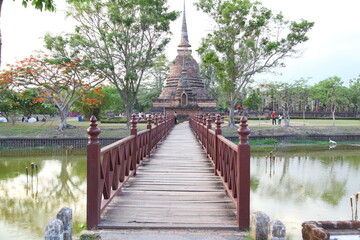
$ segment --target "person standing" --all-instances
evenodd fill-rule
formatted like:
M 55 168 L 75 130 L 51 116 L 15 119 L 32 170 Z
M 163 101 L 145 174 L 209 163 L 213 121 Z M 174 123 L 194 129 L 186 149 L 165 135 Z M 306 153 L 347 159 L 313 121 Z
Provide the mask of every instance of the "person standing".
M 283 116 L 280 114 L 279 113 L 278 120 L 278 125 L 281 125 L 281 123 Z
M 276 125 L 276 115 L 274 111 L 273 111 L 271 115 L 272 121 L 272 125 Z

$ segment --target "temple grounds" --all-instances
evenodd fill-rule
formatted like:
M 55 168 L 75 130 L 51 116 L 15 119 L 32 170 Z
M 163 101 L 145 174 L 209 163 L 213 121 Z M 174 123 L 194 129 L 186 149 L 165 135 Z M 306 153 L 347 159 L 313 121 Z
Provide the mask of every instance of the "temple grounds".
M 283 123 L 280 125 L 272 125 L 270 120 L 249 120 L 249 126 L 252 135 L 263 135 L 286 134 L 297 134 L 301 135 L 308 134 L 360 134 L 360 120 L 335 120 L 335 127 L 332 120 L 317 120 L 311 119 L 307 120 L 295 119 L 291 120 L 290 127 L 285 127 Z M 69 118 L 68 123 L 77 127 L 77 128 L 68 130 L 61 132 L 57 131 L 56 129 L 60 122 L 57 118 L 48 120 L 47 122 L 26 123 L 18 122 L 14 125 L 10 123 L 0 123 L 0 138 L 13 137 L 17 137 L 42 138 L 47 137 L 51 138 L 58 137 L 87 137 L 86 130 L 90 123 L 86 121 L 79 122 L 77 118 Z M 99 126 L 102 132 L 100 137 L 119 137 L 128 136 L 130 131 L 127 129 L 125 124 L 103 123 L 99 122 Z M 236 129 L 227 127 L 226 121 L 222 126 L 223 134 L 225 136 L 231 136 L 236 135 Z M 139 131 L 146 129 L 146 124 L 138 123 L 138 129 Z

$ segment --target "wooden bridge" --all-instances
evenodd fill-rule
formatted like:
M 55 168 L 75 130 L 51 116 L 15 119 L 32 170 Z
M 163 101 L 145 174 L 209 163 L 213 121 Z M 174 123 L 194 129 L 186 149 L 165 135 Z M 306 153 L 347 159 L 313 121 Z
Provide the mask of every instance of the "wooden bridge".
M 96 119 L 92 118 L 88 132 L 89 136 L 88 153 L 88 174 L 87 225 L 88 229 L 132 229 L 136 228 L 167 229 L 234 229 L 249 230 L 249 222 L 250 166 L 249 165 L 250 151 L 246 136 L 250 133 L 244 118 L 238 131 L 241 141 L 238 146 L 229 141 L 221 135 L 221 118 L 217 115 L 215 132 L 212 128 L 210 115 L 192 117 L 189 123 L 174 125 L 174 120 L 172 116 L 160 117 L 155 117 L 153 126 L 151 116 L 148 120 L 148 130 L 137 133 L 135 115 L 131 121 L 132 127 L 130 136 L 104 148 L 100 148 L 99 139 L 100 130 L 97 128 Z

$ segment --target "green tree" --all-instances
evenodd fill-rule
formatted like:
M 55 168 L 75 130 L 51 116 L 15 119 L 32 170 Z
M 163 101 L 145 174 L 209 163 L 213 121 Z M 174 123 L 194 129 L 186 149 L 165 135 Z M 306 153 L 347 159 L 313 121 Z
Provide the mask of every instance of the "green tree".
M 359 77 L 355 79 L 351 79 L 350 82 L 350 88 L 349 86 L 350 94 L 350 102 L 353 107 L 355 113 L 358 114 L 360 110 L 360 75 Z
M 314 98 L 319 100 L 321 104 L 330 110 L 332 114 L 333 126 L 335 126 L 335 114 L 337 109 L 340 104 L 349 104 L 349 97 L 348 99 L 349 93 L 346 87 L 342 86 L 343 82 L 342 82 L 340 77 L 334 76 L 329 78 L 328 78 L 319 82 L 312 87 L 312 94 Z
M 230 118 L 229 125 L 234 127 L 234 111 L 236 103 L 241 99 L 241 93 L 252 79 L 255 74 L 262 73 L 273 70 L 274 68 L 284 66 L 283 61 L 286 57 L 294 56 L 298 45 L 308 40 L 307 33 L 313 27 L 314 23 L 303 20 L 296 22 L 290 22 L 285 20 L 282 14 L 273 14 L 272 11 L 264 7 L 258 2 L 254 3 L 248 0 L 201 0 L 195 5 L 206 13 L 215 21 L 216 29 L 204 39 L 198 51 L 205 63 L 212 64 L 218 77 L 218 81 L 222 89 L 227 95 Z
M 303 118 L 303 122 L 305 126 L 305 122 L 306 112 L 308 108 L 308 104 L 310 97 L 310 88 L 307 84 L 307 82 L 308 80 L 302 78 L 300 79 L 295 81 L 294 85 L 293 85 L 299 108 L 302 112 Z
M 148 84 L 152 89 L 158 92 L 158 96 L 160 94 L 165 84 L 169 71 L 170 63 L 166 57 L 165 55 L 158 55 L 160 56 L 156 56 L 156 57 L 150 66 L 149 70 L 147 70 L 145 75 L 144 78 L 144 83 Z
M 152 87 L 152 84 L 144 84 L 146 85 L 142 85 L 139 89 L 139 92 L 137 96 L 137 100 L 135 106 L 135 110 L 139 112 L 149 112 L 153 104 L 153 102 L 152 100 L 157 98 L 161 92 L 162 91 L 158 91 L 158 89 Z
M 261 105 L 262 99 L 257 91 L 253 90 L 251 90 L 251 92 L 248 97 L 243 100 L 243 106 L 244 106 L 250 109 L 250 110 L 254 110 L 259 112 L 259 109 Z
M 276 95 L 276 97 L 282 110 L 284 118 L 284 124 L 286 127 L 290 126 L 290 114 L 294 109 L 295 105 L 297 101 L 297 93 L 296 89 L 293 84 L 287 83 L 278 83 L 278 88 L 277 86 L 278 91 Z
M 87 57 L 117 89 L 119 94 L 124 101 L 127 115 L 129 121 L 135 105 L 138 92 L 147 70 L 153 66 L 152 64 L 156 58 L 163 53 L 165 47 L 170 39 L 166 37 L 170 32 L 170 22 L 176 19 L 178 14 L 175 12 L 169 12 L 166 4 L 166 0 L 160 0 L 156 1 L 150 0 L 119 0 L 93 1 L 82 4 L 74 2 L 69 13 L 79 24 L 76 28 L 76 34 L 71 36 L 72 46 Z

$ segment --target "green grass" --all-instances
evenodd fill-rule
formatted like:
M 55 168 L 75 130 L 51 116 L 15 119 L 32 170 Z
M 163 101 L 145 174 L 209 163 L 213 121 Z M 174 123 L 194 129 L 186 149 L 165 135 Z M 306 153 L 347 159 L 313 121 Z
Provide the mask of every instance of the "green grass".
M 0 123 L 0 137 L 24 137 L 45 138 L 60 137 L 88 137 L 87 132 L 86 132 L 89 126 L 89 121 L 79 122 L 78 123 L 77 119 L 71 118 L 66 122 L 77 127 L 73 129 L 68 129 L 61 132 L 56 129 L 61 122 L 57 120 L 52 121 L 32 123 L 24 123 L 20 122 L 13 125 L 10 123 Z M 101 132 L 100 137 L 124 137 L 130 135 L 130 130 L 126 128 L 126 124 L 106 124 L 98 123 L 98 127 L 100 128 Z M 146 130 L 146 124 L 138 124 L 138 131 Z
M 283 121 L 282 125 L 272 125 L 270 120 L 248 120 L 248 127 L 253 135 L 262 135 L 285 134 L 360 134 L 360 120 L 335 120 L 335 126 L 332 125 L 332 120 L 320 120 L 310 119 L 304 121 L 299 119 L 295 119 L 290 121 L 290 127 L 285 127 Z M 224 136 L 230 136 L 237 135 L 238 123 L 236 128 L 232 128 L 228 127 L 226 121 L 222 126 L 222 131 Z
M 289 128 L 282 126 L 275 126 L 271 125 L 271 121 L 264 121 L 252 120 L 248 121 L 249 126 L 252 135 L 263 135 L 284 134 L 325 134 L 360 134 L 360 120 L 337 120 L 334 128 L 331 120 L 306 120 L 304 125 L 302 120 L 292 120 Z M 86 131 L 89 126 L 89 121 L 78 122 L 76 118 L 69 118 L 68 123 L 77 127 L 74 129 L 69 129 L 62 132 L 57 131 L 57 127 L 60 123 L 58 119 L 50 119 L 46 122 L 30 123 L 25 123 L 19 122 L 14 125 L 10 123 L 0 123 L 0 137 L 4 138 L 9 137 L 32 137 L 36 138 L 47 137 L 88 137 Z M 126 129 L 126 124 L 122 123 L 104 123 L 98 122 L 98 126 L 101 130 L 100 137 L 124 137 L 130 135 L 130 130 Z M 222 126 L 222 131 L 224 136 L 232 136 L 237 135 L 238 124 L 236 128 L 227 127 L 225 122 Z M 276 144 L 271 140 L 265 140 L 271 142 L 261 142 L 259 139 L 254 142 L 250 141 L 252 145 L 269 145 Z M 146 123 L 138 123 L 138 131 L 146 129 Z M 215 126 L 213 123 L 213 130 Z

